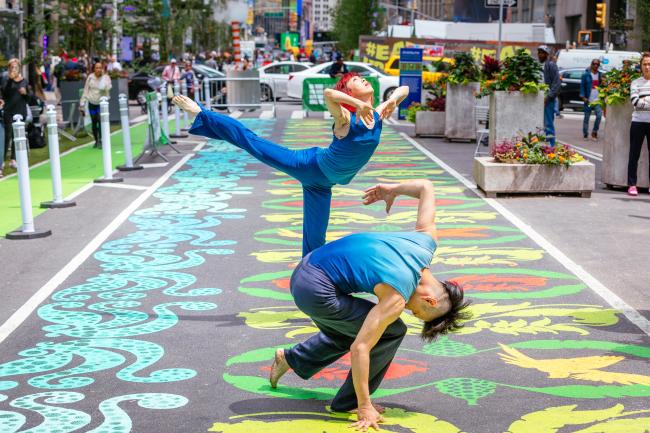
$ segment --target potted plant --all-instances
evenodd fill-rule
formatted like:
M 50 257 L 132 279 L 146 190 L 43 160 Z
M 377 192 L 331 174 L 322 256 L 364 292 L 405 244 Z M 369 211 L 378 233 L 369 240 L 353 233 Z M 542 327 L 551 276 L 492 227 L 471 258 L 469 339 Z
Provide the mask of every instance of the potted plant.
M 415 136 L 443 136 L 445 131 L 445 86 L 444 79 L 440 79 L 432 83 L 425 83 L 423 87 L 427 94 L 426 102 L 423 104 L 414 103 L 409 106 L 407 113 L 407 120 L 415 123 Z
M 61 79 L 58 84 L 61 95 L 61 102 L 63 119 L 70 122 L 71 126 L 77 122 L 79 118 L 79 109 L 78 105 L 83 87 L 85 83 L 81 69 L 72 69 L 70 70 L 65 70 L 61 75 Z
M 109 95 L 109 116 L 110 122 L 120 122 L 119 101 L 119 94 L 124 94 L 128 96 L 128 70 L 122 70 L 120 71 L 112 71 L 108 73 L 111 80 L 111 84 L 112 86 Z
M 545 143 L 545 136 L 539 130 L 512 138 L 499 140 L 491 150 L 491 157 L 475 157 L 474 162 L 474 177 L 479 187 L 491 198 L 500 193 L 577 193 L 584 197 L 590 197 L 595 185 L 595 167 L 567 145 L 559 144 L 553 147 Z
M 454 61 L 451 65 L 447 77 L 445 119 L 445 136 L 450 140 L 472 140 L 476 138 L 474 109 L 476 102 L 476 95 L 480 89 L 480 80 L 481 72 L 470 53 L 461 52 L 454 55 Z
M 489 139 L 491 147 L 497 142 L 511 137 L 522 131 L 526 133 L 534 131 L 543 125 L 544 92 L 549 87 L 542 83 L 542 65 L 523 49 L 518 49 L 513 56 L 506 59 L 499 65 L 499 70 L 483 77 L 479 97 L 489 96 L 490 115 L 489 120 Z
M 599 89 L 599 99 L 593 104 L 601 104 L 607 113 L 607 120 L 605 128 L 603 155 L 602 181 L 608 188 L 627 185 L 627 170 L 629 154 L 629 132 L 633 108 L 630 99 L 630 83 L 641 75 L 630 63 L 626 63 L 621 69 L 613 69 L 603 75 L 603 81 Z M 637 186 L 644 187 L 650 187 L 650 182 L 648 176 L 648 152 L 644 145 L 638 167 L 638 177 Z

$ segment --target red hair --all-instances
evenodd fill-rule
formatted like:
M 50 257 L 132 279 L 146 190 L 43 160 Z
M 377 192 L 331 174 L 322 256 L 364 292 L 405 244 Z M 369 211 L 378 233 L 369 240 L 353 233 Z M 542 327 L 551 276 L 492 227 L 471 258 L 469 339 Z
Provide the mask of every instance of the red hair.
M 347 83 L 354 77 L 360 77 L 360 74 L 356 72 L 349 72 L 344 74 L 334 87 L 334 89 L 342 92 L 348 95 L 352 96 L 351 91 L 347 87 Z M 354 107 L 344 103 L 340 105 L 345 108 L 351 112 L 356 112 L 356 107 Z M 371 101 L 371 105 L 374 105 L 374 101 Z

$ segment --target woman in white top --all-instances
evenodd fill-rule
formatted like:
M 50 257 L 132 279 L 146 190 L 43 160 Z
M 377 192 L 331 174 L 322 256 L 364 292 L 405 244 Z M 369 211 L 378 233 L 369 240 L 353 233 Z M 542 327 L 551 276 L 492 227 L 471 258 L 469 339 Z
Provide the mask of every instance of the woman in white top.
M 93 67 L 93 73 L 87 77 L 79 107 L 81 114 L 85 116 L 85 105 L 88 101 L 88 113 L 91 118 L 92 131 L 95 142 L 94 147 L 101 148 L 100 125 L 100 98 L 104 96 L 108 97 L 112 86 L 110 78 L 105 72 L 101 62 L 96 62 Z

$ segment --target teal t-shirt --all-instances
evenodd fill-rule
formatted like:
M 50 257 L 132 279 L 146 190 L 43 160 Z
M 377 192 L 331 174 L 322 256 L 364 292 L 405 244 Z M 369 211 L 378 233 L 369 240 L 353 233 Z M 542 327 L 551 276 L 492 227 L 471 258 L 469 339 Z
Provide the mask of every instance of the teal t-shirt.
M 374 287 L 380 283 L 388 284 L 400 293 L 408 301 L 418 284 L 421 277 L 421 270 L 429 265 L 436 248 L 436 243 L 428 234 L 417 232 L 385 232 L 383 233 L 362 233 L 349 235 L 325 245 L 313 251 L 309 258 L 309 263 L 322 269 L 341 291 L 348 294 L 358 292 L 374 293 Z

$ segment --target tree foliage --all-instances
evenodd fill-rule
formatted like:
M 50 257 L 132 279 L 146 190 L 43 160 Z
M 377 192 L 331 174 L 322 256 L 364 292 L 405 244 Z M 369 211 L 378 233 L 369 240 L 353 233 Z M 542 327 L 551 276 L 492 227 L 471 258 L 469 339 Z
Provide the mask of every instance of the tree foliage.
M 377 22 L 379 16 L 376 16 L 375 0 L 346 0 L 344 1 L 339 1 L 333 13 L 334 21 L 334 28 L 333 32 L 337 40 L 339 49 L 346 52 L 352 49 L 358 48 L 360 35 L 367 35 L 372 34 L 373 26 L 373 21 Z

